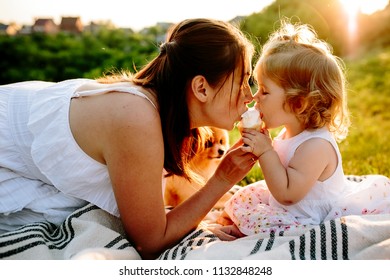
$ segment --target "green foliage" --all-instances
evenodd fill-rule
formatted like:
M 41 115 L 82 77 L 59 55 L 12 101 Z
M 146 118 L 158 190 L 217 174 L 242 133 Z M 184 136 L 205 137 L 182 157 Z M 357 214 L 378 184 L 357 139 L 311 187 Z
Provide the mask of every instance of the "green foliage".
M 390 113 L 389 109 L 390 105 L 390 48 L 382 50 L 376 50 L 355 61 L 347 61 L 349 86 L 349 106 L 351 113 L 352 124 L 349 135 L 346 141 L 341 143 L 340 146 L 344 159 L 344 166 L 346 173 L 353 174 L 370 174 L 375 173 L 390 176 Z
M 54 35 L 37 34 L 14 36 L 0 36 L 0 50 L 2 57 L 0 64 L 0 84 L 29 80 L 35 80 L 58 81 L 75 78 L 97 78 L 107 71 L 120 70 L 128 70 L 133 72 L 140 68 L 156 55 L 157 49 L 154 36 L 127 32 L 120 29 L 102 29 L 96 34 L 86 32 L 80 35 L 76 35 L 61 33 Z

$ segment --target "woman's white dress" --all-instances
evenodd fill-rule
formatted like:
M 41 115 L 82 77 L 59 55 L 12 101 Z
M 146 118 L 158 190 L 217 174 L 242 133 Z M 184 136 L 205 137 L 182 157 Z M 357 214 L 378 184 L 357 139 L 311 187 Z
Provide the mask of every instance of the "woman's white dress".
M 122 83 L 103 85 L 88 79 L 74 79 L 57 83 L 36 81 L 24 82 L 0 86 L 0 232 L 7 231 L 30 222 L 43 221 L 49 221 L 59 225 L 67 215 L 88 202 L 92 203 L 114 215 L 119 216 L 119 212 L 114 196 L 107 168 L 106 166 L 96 161 L 83 152 L 74 139 L 70 129 L 69 120 L 70 99 L 84 96 L 107 93 L 113 91 L 125 92 L 147 98 L 146 96 L 128 83 Z M 90 90 L 78 91 L 81 86 Z

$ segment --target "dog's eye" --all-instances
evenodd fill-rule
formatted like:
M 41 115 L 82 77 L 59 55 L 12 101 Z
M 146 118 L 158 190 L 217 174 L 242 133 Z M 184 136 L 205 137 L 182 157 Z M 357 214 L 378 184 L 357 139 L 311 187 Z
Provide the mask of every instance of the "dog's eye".
M 220 142 L 220 144 L 223 144 L 223 139 L 221 139 Z
M 207 140 L 205 144 L 205 148 L 209 148 L 213 146 L 213 142 L 211 140 Z

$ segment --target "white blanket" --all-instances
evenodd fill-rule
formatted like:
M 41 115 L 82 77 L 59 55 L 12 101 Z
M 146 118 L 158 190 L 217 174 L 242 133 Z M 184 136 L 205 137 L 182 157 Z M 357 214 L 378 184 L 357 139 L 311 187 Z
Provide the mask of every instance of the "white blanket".
M 275 234 L 260 234 L 247 237 L 228 242 L 219 240 L 210 230 L 213 215 L 219 214 L 214 210 L 196 229 L 175 246 L 161 254 L 158 259 L 165 260 L 198 259 L 265 259 L 269 260 L 280 259 L 288 260 L 295 259 L 328 259 L 332 260 L 357 259 L 390 259 L 390 214 L 376 214 L 356 216 L 345 216 L 338 219 L 331 220 L 317 226 L 286 231 Z M 15 231 L 0 235 L 0 259 L 16 259 L 20 260 L 37 259 L 140 259 L 140 256 L 125 236 L 120 220 L 95 206 L 90 204 L 76 211 L 68 217 L 62 225 L 57 227 L 47 222 L 27 225 Z
M 290 231 L 276 235 L 272 234 L 259 234 L 242 238 L 228 242 L 219 240 L 205 227 L 191 234 L 178 245 L 161 255 L 159 259 L 214 259 L 218 260 L 225 259 L 229 260 L 238 259 L 288 260 L 340 260 L 359 259 L 363 260 L 374 259 L 390 259 L 390 214 L 377 214 L 379 215 L 348 216 L 335 220 L 331 220 L 323 224 L 303 230 Z
M 15 231 L 0 235 L 0 258 L 5 259 L 39 259 L 43 260 L 54 259 L 76 259 L 80 258 L 97 259 L 140 259 L 139 255 L 125 237 L 123 229 L 120 220 L 93 205 L 88 205 L 72 213 L 61 226 L 57 227 L 47 222 L 27 225 Z
M 304 230 L 284 232 L 277 235 L 264 235 L 260 234 L 239 239 L 229 242 L 221 241 L 209 231 L 207 223 L 202 223 L 199 228 L 190 234 L 177 245 L 161 254 L 160 259 L 168 260 L 193 259 L 284 259 L 288 260 L 295 259 L 390 259 L 390 214 L 376 214 L 378 215 L 347 216 Z M 58 228 L 48 223 L 40 223 L 28 225 L 16 231 L 0 235 L 0 258 L 5 259 L 130 259 L 140 259 L 140 256 L 125 237 L 119 219 L 92 205 L 88 205 L 69 216 L 65 222 Z

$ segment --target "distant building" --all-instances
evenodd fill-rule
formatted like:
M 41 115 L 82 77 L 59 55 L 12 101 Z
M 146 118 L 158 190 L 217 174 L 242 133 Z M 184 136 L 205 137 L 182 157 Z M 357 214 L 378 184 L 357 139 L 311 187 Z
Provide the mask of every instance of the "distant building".
M 64 32 L 75 33 L 81 33 L 83 30 L 83 25 L 81 21 L 80 17 L 62 17 L 62 19 L 60 25 L 60 30 Z
M 40 18 L 38 19 L 36 19 L 34 24 L 32 27 L 32 32 L 40 33 L 53 34 L 58 32 L 58 26 L 54 23 L 53 19 L 47 18 L 49 19 Z
M 94 23 L 96 22 L 91 21 L 89 25 L 88 23 L 85 27 L 84 25 L 84 32 L 87 32 L 96 33 L 102 28 L 100 24 Z
M 118 28 L 109 20 L 105 21 L 91 21 L 89 24 L 85 25 L 83 31 L 86 32 L 90 32 L 95 34 L 101 31 L 102 30 L 113 30 Z
M 4 24 L 0 23 L 0 34 L 13 35 L 17 34 L 19 28 L 16 24 L 12 23 L 7 25 L 8 24 Z
M 28 35 L 32 33 L 32 26 L 30 25 L 23 25 L 19 31 L 18 30 L 18 34 L 24 35 Z

